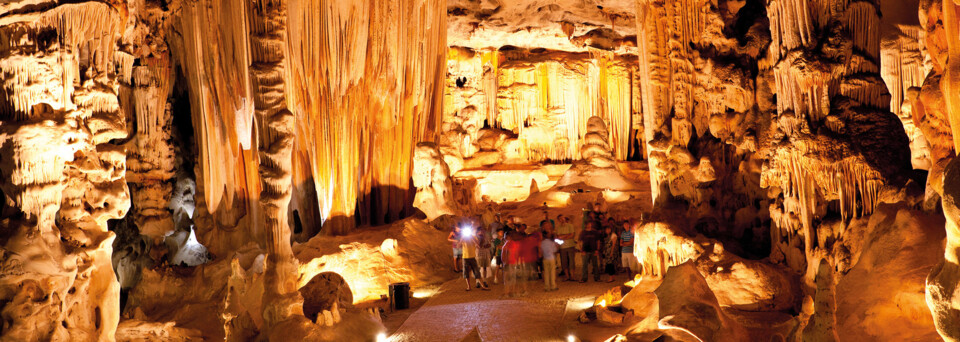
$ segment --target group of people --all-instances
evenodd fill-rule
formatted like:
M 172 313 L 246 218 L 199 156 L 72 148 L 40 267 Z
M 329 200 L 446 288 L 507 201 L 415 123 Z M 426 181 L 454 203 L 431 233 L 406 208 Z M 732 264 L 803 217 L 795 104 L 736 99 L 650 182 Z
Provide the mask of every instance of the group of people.
M 492 277 L 494 284 L 504 281 L 506 296 L 526 296 L 532 281 L 542 278 L 545 292 L 558 290 L 557 281 L 558 274 L 566 281 L 586 282 L 591 271 L 595 281 L 613 282 L 615 274 L 624 272 L 635 273 L 639 271 L 637 260 L 633 255 L 634 229 L 638 228 L 638 220 L 619 221 L 613 218 L 606 218 L 604 213 L 590 208 L 584 209 L 580 227 L 576 227 L 568 216 L 560 214 L 551 219 L 545 210 L 545 218 L 536 227 L 530 227 L 513 217 L 503 220 L 498 213 L 495 217 L 472 217 L 454 226 L 448 237 L 453 246 L 454 272 L 462 272 L 467 291 L 477 288 L 484 290 L 490 290 L 486 280 Z M 575 278 L 577 266 L 577 256 L 581 257 L 579 279 Z

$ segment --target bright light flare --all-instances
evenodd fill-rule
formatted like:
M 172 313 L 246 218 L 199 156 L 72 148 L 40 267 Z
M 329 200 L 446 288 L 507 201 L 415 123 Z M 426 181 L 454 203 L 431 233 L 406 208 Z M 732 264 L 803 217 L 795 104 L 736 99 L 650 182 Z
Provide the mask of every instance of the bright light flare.
M 463 236 L 468 237 L 472 237 L 474 234 L 475 233 L 472 227 L 467 227 L 463 228 L 461 232 L 462 232 Z
M 625 192 L 610 190 L 603 190 L 602 195 L 605 201 L 609 204 L 618 203 L 626 201 L 630 199 L 629 193 Z
M 606 307 L 606 300 L 604 299 L 605 300 L 601 300 L 598 305 L 601 307 Z
M 439 291 L 435 288 L 421 288 L 423 289 L 418 289 L 413 291 L 412 296 L 414 298 L 418 298 L 418 299 L 431 297 L 437 293 Z
M 554 240 L 557 244 L 561 244 L 562 245 L 564 241 L 561 239 L 554 239 Z
M 633 280 L 627 281 L 624 285 L 632 288 L 633 287 L 637 287 L 635 286 L 642 282 L 643 278 L 644 277 L 640 274 L 636 274 Z
M 576 341 L 576 337 L 573 335 L 571 334 L 567 336 L 567 342 L 574 342 Z
M 388 341 L 387 336 L 387 334 L 383 332 L 380 332 L 376 337 L 376 341 L 379 342 L 386 342 Z

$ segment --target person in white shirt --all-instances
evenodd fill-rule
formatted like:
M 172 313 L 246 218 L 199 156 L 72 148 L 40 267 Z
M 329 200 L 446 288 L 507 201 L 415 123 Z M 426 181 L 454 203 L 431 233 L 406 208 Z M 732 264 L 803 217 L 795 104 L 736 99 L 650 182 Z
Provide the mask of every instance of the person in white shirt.
M 557 266 L 556 259 L 560 246 L 554 240 L 554 234 L 546 232 L 542 234 L 542 240 L 540 246 L 540 256 L 543 261 L 543 269 L 544 291 L 553 291 L 558 290 L 556 279 Z

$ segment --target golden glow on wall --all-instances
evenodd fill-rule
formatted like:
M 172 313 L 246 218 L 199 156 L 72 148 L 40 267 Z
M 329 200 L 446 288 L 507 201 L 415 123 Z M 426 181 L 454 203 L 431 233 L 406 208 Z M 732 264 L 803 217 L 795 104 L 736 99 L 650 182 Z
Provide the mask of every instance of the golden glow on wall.
M 449 122 L 465 108 L 471 105 L 486 115 L 487 123 L 491 126 L 511 131 L 517 134 L 521 148 L 520 154 L 527 161 L 536 162 L 548 160 L 580 160 L 579 151 L 589 118 L 597 115 L 609 123 L 611 144 L 618 160 L 628 159 L 630 152 L 630 135 L 634 125 L 633 112 L 638 111 L 633 79 L 636 66 L 635 58 L 619 57 L 610 52 L 599 50 L 589 53 L 573 53 L 552 51 L 534 52 L 523 50 L 485 51 L 470 55 L 462 52 L 463 48 L 452 48 L 448 68 L 450 75 L 448 80 L 444 113 L 445 123 Z M 457 85 L 458 77 L 466 80 L 465 85 Z

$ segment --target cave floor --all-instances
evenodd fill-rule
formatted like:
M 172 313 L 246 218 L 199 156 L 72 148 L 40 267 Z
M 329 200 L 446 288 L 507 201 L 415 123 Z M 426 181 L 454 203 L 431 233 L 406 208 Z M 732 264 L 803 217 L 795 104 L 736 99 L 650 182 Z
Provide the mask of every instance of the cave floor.
M 405 319 L 398 329 L 391 331 L 390 341 L 565 341 L 571 333 L 582 341 L 602 341 L 624 330 L 626 326 L 610 326 L 595 322 L 581 325 L 577 320 L 579 313 L 594 302 L 595 298 L 611 288 L 628 280 L 627 275 L 620 275 L 611 283 L 590 281 L 583 284 L 576 282 L 558 282 L 559 291 L 543 292 L 541 281 L 531 282 L 527 297 L 513 298 L 504 297 L 504 286 L 491 284 L 491 291 L 483 291 L 476 289 L 465 291 L 462 279 L 447 281 L 422 306 L 412 308 L 409 314 L 400 311 L 393 314 L 388 313 L 385 322 L 388 327 L 397 325 L 397 319 Z

